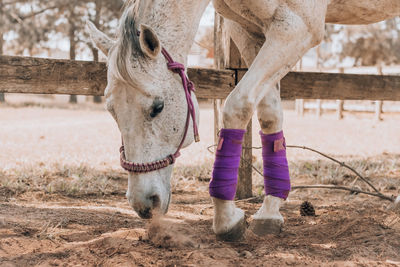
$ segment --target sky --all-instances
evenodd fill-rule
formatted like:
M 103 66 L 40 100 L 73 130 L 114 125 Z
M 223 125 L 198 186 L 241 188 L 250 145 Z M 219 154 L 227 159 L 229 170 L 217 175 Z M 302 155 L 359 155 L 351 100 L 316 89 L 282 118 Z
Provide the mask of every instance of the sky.
M 215 11 L 211 3 L 210 3 L 205 12 L 200 22 L 200 26 L 213 26 L 214 24 L 214 13 Z

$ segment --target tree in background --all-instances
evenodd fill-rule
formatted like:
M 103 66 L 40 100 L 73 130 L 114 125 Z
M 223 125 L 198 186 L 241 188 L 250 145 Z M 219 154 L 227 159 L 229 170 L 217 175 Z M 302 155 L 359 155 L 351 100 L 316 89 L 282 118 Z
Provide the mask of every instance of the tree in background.
M 369 25 L 365 27 L 361 28 L 352 27 L 347 30 L 346 38 L 346 42 L 343 43 L 343 48 L 340 55 L 342 60 L 346 57 L 354 58 L 354 66 L 377 66 L 379 74 L 382 74 L 382 66 L 385 65 L 400 64 L 400 19 L 392 19 L 382 23 Z M 357 37 L 353 38 L 352 39 L 352 35 Z
M 54 16 L 51 20 L 54 21 L 54 17 L 56 17 L 59 22 L 56 29 L 60 33 L 68 37 L 70 46 L 69 49 L 69 57 L 71 60 L 75 60 L 78 51 L 87 47 L 91 50 L 94 61 L 99 61 L 99 56 L 98 51 L 92 44 L 89 37 L 85 31 L 85 25 L 87 20 L 91 21 L 99 28 L 107 32 L 115 30 L 115 27 L 110 27 L 110 21 L 115 21 L 115 26 L 123 6 L 123 1 L 121 0 L 73 0 L 67 2 L 62 0 L 58 0 L 57 5 L 59 6 L 58 11 L 50 15 Z M 74 95 L 70 95 L 70 103 L 76 103 L 78 98 Z M 101 97 L 95 97 L 94 102 L 101 102 Z
M 114 1 L 96 0 L 92 3 L 94 3 L 94 13 L 89 13 L 89 19 L 97 28 L 102 30 L 108 33 L 111 33 L 115 31 L 115 24 L 113 28 L 110 22 L 118 20 L 120 16 L 124 2 L 122 1 Z M 84 35 L 83 40 L 87 40 L 86 44 L 92 52 L 93 57 L 93 61 L 98 62 L 99 60 L 99 52 L 97 48 L 92 45 L 94 44 L 90 41 L 90 37 L 88 36 L 86 31 L 81 31 Z M 93 100 L 96 103 L 101 103 L 102 101 L 101 96 L 94 96 Z
M 15 1 L 0 0 L 0 56 L 6 51 L 11 54 L 21 55 L 27 53 L 32 56 L 36 51 L 47 39 L 47 33 L 49 30 L 49 25 L 41 22 L 37 17 L 50 10 L 55 9 L 55 5 L 44 5 L 43 1 L 33 0 L 13 0 Z M 9 40 L 5 41 L 6 34 L 10 34 L 14 36 L 11 41 Z M 0 101 L 5 102 L 4 94 L 0 94 Z
M 36 1 L 35 5 L 36 9 L 28 9 L 24 12 L 20 11 L 20 6 L 29 2 L 28 0 L 18 0 L 12 1 L 0 0 L 0 55 L 3 55 L 6 47 L 4 38 L 6 34 L 10 32 L 19 33 L 20 38 L 23 43 L 19 43 L 11 47 L 20 49 L 25 45 L 27 46 L 28 50 L 32 51 L 32 46 L 28 45 L 33 43 L 41 38 L 41 34 L 38 33 L 38 29 L 34 27 L 35 25 L 30 24 L 28 28 L 32 28 L 36 30 L 33 35 L 31 31 L 24 31 L 28 24 L 27 20 L 29 20 L 46 11 L 48 8 L 43 9 L 40 4 L 40 1 Z M 0 102 L 4 102 L 5 98 L 3 93 L 0 93 Z M 29 43 L 25 41 L 30 39 Z
M 4 47 L 3 42 L 3 38 L 0 38 L 0 46 L 6 49 L 9 53 L 18 55 L 27 54 L 31 56 L 50 51 L 55 38 L 60 39 L 67 38 L 69 41 L 69 58 L 73 60 L 77 58 L 77 54 L 87 52 L 88 47 L 92 53 L 94 61 L 98 61 L 99 57 L 97 49 L 91 44 L 89 36 L 85 32 L 84 28 L 87 20 L 91 20 L 97 27 L 110 34 L 112 34 L 116 29 L 117 22 L 124 3 L 124 0 L 72 0 L 68 1 L 62 0 L 47 1 L 33 0 L 0 0 L 0 37 L 6 33 L 12 33 L 14 37 L 10 39 Z M 76 96 L 70 96 L 70 102 L 76 103 Z M 101 101 L 101 98 L 97 98 L 96 101 Z M 6 8 L 6 12 L 1 12 Z M 6 5 L 3 4 L 8 1 Z
M 69 2 L 68 8 L 64 14 L 68 20 L 68 27 L 69 31 L 68 34 L 70 42 L 70 59 L 74 60 L 76 56 L 77 45 L 80 43 L 88 46 L 92 53 L 93 59 L 95 61 L 99 61 L 99 54 L 98 49 L 93 46 L 91 41 L 84 28 L 87 20 L 92 21 L 98 28 L 108 32 L 115 30 L 115 28 L 110 28 L 110 21 L 117 21 L 123 6 L 123 1 L 101 0 L 87 1 L 75 0 Z M 70 96 L 70 103 L 76 103 L 76 96 Z M 101 102 L 101 96 L 95 97 L 93 101 L 97 103 Z
M 400 21 L 397 17 L 378 24 L 369 25 L 362 29 L 355 29 L 358 33 L 355 39 L 348 38 L 352 32 L 348 32 L 347 37 L 349 41 L 345 43 L 341 54 L 341 58 L 350 57 L 354 58 L 354 62 L 353 66 L 376 66 L 378 74 L 383 75 L 383 66 L 385 65 L 400 64 Z M 380 121 L 383 105 L 383 101 L 375 101 L 375 120 Z

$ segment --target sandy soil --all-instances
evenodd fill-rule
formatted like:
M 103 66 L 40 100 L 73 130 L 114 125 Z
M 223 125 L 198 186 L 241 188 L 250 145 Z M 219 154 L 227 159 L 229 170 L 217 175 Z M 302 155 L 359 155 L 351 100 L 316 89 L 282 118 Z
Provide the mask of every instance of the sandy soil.
M 207 194 L 181 191 L 173 195 L 173 202 L 167 217 L 149 222 L 140 219 L 130 210 L 124 197 L 74 199 L 52 196 L 48 198 L 34 194 L 26 194 L 17 199 L 10 199 L 0 204 L 0 266 L 212 266 L 285 266 L 289 265 L 310 266 L 395 266 L 400 264 L 400 220 L 398 214 L 386 209 L 387 203 L 366 197 L 339 193 L 294 192 L 282 209 L 286 222 L 282 233 L 278 236 L 269 235 L 262 238 L 255 236 L 249 231 L 241 242 L 231 243 L 217 242 L 211 230 L 212 212 Z M 316 209 L 317 217 L 303 217 L 299 215 L 299 204 L 306 199 L 311 201 Z M 250 217 L 259 207 L 261 202 L 257 199 L 251 202 L 242 202 L 238 204 Z
M 316 190 L 294 191 L 282 209 L 285 225 L 282 233 L 278 236 L 270 235 L 260 238 L 247 231 L 244 240 L 234 243 L 217 242 L 211 230 L 212 210 L 207 191 L 207 181 L 196 181 L 188 186 L 181 184 L 176 185 L 168 216 L 150 221 L 142 220 L 132 211 L 123 195 L 67 197 L 63 195 L 29 191 L 15 196 L 5 185 L 0 185 L 0 266 L 269 266 L 322 266 L 400 266 L 400 213 L 391 210 L 389 202 L 366 196 L 334 191 Z M 67 107 L 63 109 L 34 107 L 21 108 L 1 107 L 0 112 L 0 169 L 6 173 L 10 169 L 41 168 L 61 163 L 74 165 L 87 164 L 97 169 L 118 169 L 118 157 L 119 133 L 110 116 L 99 107 L 89 107 L 84 110 Z M 343 121 L 336 121 L 333 115 L 327 114 L 322 121 L 309 114 L 302 118 L 296 116 L 291 110 L 285 113 L 285 131 L 289 143 L 310 146 L 333 155 L 348 157 L 380 156 L 384 154 L 400 154 L 400 116 L 385 114 L 382 122 L 372 122 L 372 114 L 348 114 Z M 212 159 L 205 148 L 212 143 L 212 111 L 206 108 L 202 112 L 201 131 L 202 142 L 187 149 L 178 165 L 182 166 L 190 157 L 191 164 Z M 239 202 L 239 206 L 245 210 L 249 223 L 252 215 L 261 206 L 261 198 L 256 198 L 251 201 Z M 299 205 L 306 200 L 311 201 L 316 209 L 317 217 L 302 217 L 299 213 Z M 398 194 L 400 186 L 400 170 L 392 170 L 392 179 L 396 179 L 394 187 L 384 189 L 386 194 Z M 289 158 L 295 160 L 316 158 L 312 154 L 302 151 L 289 151 Z M 309 176 L 293 177 L 297 184 L 313 182 Z M 124 188 L 127 182 L 125 176 L 114 181 Z M 253 140 L 258 140 L 256 129 Z

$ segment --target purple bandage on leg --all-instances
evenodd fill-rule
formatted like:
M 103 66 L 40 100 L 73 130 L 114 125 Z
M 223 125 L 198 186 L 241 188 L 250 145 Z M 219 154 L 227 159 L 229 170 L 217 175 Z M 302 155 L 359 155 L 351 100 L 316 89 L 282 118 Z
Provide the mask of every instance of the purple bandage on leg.
M 264 134 L 260 131 L 261 138 L 262 142 L 262 150 L 263 162 L 264 186 L 266 195 L 270 195 L 284 199 L 287 198 L 291 187 L 290 184 L 290 180 L 288 164 L 286 156 L 286 145 L 284 136 L 283 131 L 273 134 Z
M 216 153 L 212 178 L 209 185 L 209 190 L 210 196 L 224 200 L 234 200 L 237 184 L 238 168 L 239 168 L 243 137 L 246 131 L 241 129 L 221 129 L 219 136 L 219 141 Z

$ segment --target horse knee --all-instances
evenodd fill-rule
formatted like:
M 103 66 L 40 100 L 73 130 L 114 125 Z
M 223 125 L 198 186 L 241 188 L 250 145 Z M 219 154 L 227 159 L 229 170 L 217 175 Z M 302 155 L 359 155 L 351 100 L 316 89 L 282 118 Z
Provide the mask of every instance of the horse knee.
M 224 128 L 233 129 L 245 129 L 253 114 L 255 109 L 255 103 L 246 97 L 242 97 L 239 101 L 233 101 L 233 99 L 228 99 L 224 106 L 223 113 L 223 120 Z
M 282 129 L 283 117 L 283 112 L 282 110 L 279 96 L 275 95 L 267 95 L 259 104 L 257 108 L 257 114 L 260 125 L 263 132 L 267 134 L 272 133 L 278 132 Z
M 268 117 L 258 117 L 259 123 L 263 133 L 268 134 L 278 132 L 282 129 L 282 111 L 275 113 L 270 113 Z

